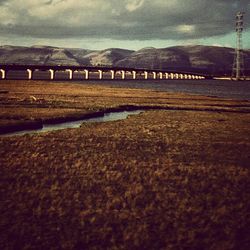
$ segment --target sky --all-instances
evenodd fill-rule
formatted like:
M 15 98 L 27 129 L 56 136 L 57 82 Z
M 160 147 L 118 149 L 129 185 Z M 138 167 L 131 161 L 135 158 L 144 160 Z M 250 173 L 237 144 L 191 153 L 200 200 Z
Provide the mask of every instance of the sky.
M 210 45 L 232 47 L 236 45 L 235 22 L 235 16 L 238 11 L 244 11 L 244 22 L 243 45 L 244 49 L 250 49 L 250 0 L 245 0 L 0 0 L 0 45 L 17 45 L 21 46 L 44 45 L 73 48 L 95 49 L 118 48 L 137 50 L 146 47 L 162 48 L 179 45 Z

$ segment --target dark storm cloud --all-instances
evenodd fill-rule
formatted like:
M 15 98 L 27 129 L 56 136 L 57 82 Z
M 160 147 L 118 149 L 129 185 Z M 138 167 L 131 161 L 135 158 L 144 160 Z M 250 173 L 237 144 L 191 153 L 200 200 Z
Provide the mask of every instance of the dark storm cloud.
M 250 6 L 248 0 L 185 0 L 117 0 L 81 0 L 25 0 L 21 1 L 17 0 L 12 0 L 6 1 L 0 0 L 0 33 L 42 38 L 80 38 L 102 38 L 138 40 L 163 39 L 194 39 L 226 34 L 233 31 L 234 23 L 234 16 L 237 11 L 242 10 L 246 12 L 245 17 L 246 27 L 250 24 L 249 14 Z

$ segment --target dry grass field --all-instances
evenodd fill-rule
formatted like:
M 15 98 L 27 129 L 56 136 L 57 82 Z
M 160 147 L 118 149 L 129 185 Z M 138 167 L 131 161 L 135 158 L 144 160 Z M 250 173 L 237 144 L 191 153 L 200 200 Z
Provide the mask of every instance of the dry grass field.
M 250 249 L 250 106 L 249 102 L 180 94 L 174 94 L 136 89 L 118 89 L 110 87 L 63 83 L 8 81 L 0 81 L 1 106 L 0 113 L 0 129 L 19 122 L 44 121 L 50 119 L 71 117 L 126 105 L 161 107 L 166 109 L 162 110 L 152 109 L 120 121 L 100 123 L 87 123 L 76 129 L 67 129 L 44 133 L 9 137 L 0 137 L 0 182 L 1 201 L 0 212 L 0 249 L 209 249 L 213 250 L 236 249 Z

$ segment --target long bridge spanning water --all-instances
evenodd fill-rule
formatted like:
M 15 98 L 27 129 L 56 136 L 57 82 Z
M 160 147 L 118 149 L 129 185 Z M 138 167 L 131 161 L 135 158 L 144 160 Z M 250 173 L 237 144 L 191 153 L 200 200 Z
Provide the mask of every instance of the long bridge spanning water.
M 58 65 L 54 66 L 44 65 L 0 65 L 0 79 L 13 79 L 13 74 L 15 79 L 43 79 L 45 78 L 51 80 L 63 79 L 66 80 L 80 79 L 85 80 L 95 80 L 97 79 L 102 80 L 106 79 L 113 80 L 117 79 L 126 80 L 154 80 L 177 79 L 184 79 L 189 80 L 202 79 L 209 78 L 209 76 L 204 74 L 199 73 L 185 72 L 172 71 L 160 70 L 146 69 L 130 68 L 119 67 L 87 66 L 74 66 Z

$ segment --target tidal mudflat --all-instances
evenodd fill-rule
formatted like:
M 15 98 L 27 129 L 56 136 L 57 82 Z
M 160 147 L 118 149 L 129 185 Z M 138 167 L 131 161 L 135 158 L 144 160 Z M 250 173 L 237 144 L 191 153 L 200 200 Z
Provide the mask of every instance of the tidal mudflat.
M 1 249 L 38 249 L 183 249 L 249 249 L 250 201 L 250 107 L 249 102 L 136 89 L 120 88 L 63 83 L 8 81 L 0 81 L 1 104 L 0 115 L 1 120 L 0 128 L 12 126 L 17 128 L 19 123 L 52 121 L 56 122 L 102 111 L 110 108 L 151 106 L 153 108 L 134 116 L 130 116 L 124 120 L 109 122 L 84 124 L 79 128 L 66 129 L 38 134 L 7 137 L 0 137 L 1 232 L 0 243 Z

